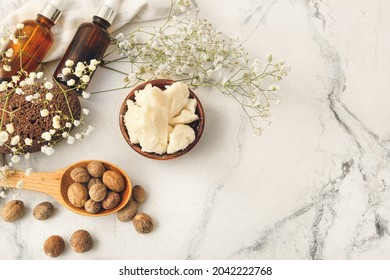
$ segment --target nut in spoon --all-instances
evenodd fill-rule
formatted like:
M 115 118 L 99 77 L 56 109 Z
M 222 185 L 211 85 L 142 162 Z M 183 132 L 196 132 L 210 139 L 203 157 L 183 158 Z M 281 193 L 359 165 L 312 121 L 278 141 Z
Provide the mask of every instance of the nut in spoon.
M 122 175 L 126 185 L 125 190 L 120 193 L 121 200 L 118 206 L 109 210 L 102 209 L 99 213 L 93 214 L 86 212 L 84 208 L 79 208 L 71 204 L 67 196 L 67 192 L 70 185 L 74 182 L 70 176 L 70 172 L 77 167 L 86 167 L 88 163 L 95 160 L 86 160 L 77 162 L 65 168 L 52 172 L 36 172 L 32 173 L 28 176 L 26 176 L 25 172 L 17 171 L 10 173 L 5 181 L 3 181 L 7 187 L 16 188 L 18 181 L 23 181 L 23 189 L 31 190 L 48 194 L 70 210 L 78 214 L 88 216 L 95 216 L 93 217 L 108 215 L 117 212 L 127 204 L 131 196 L 132 186 L 129 176 L 120 168 L 108 162 L 100 161 L 106 169 L 115 171 Z

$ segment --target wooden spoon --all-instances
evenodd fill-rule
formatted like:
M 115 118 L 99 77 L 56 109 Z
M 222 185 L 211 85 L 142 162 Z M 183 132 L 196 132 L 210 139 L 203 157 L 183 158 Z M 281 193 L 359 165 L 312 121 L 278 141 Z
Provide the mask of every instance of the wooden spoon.
M 73 164 L 65 168 L 52 172 L 36 172 L 32 173 L 28 176 L 26 176 L 25 172 L 17 171 L 10 173 L 5 181 L 4 181 L 7 187 L 16 188 L 18 180 L 24 182 L 22 189 L 32 190 L 48 194 L 70 210 L 78 214 L 88 216 L 92 216 L 94 217 L 108 215 L 117 212 L 127 204 L 131 196 L 132 186 L 129 176 L 120 168 L 108 162 L 101 161 L 107 170 L 112 170 L 117 172 L 122 175 L 125 181 L 126 187 L 124 191 L 120 193 L 121 201 L 117 207 L 109 210 L 102 209 L 99 213 L 93 214 L 86 212 L 84 208 L 79 208 L 71 204 L 67 196 L 67 192 L 70 185 L 75 182 L 70 178 L 70 172 L 77 167 L 86 167 L 88 163 L 96 160 L 85 160 Z

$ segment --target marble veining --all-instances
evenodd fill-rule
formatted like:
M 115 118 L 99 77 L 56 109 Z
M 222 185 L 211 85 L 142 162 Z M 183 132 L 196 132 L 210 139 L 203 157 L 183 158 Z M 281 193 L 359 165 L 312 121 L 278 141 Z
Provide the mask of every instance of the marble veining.
M 88 120 L 97 128 L 87 140 L 72 147 L 61 142 L 52 158 L 34 154 L 31 164 L 38 171 L 55 170 L 78 160 L 93 158 L 111 161 L 127 171 L 135 184 L 144 184 L 149 195 L 141 210 L 151 215 L 156 221 L 155 231 L 148 235 L 138 235 L 129 224 L 120 223 L 114 216 L 94 219 L 74 215 L 54 202 L 57 209 L 54 218 L 43 223 L 34 221 L 30 214 L 34 205 L 50 198 L 44 195 L 24 191 L 13 193 L 28 203 L 26 217 L 14 224 L 0 223 L 0 259 L 47 259 L 41 249 L 45 239 L 52 234 L 60 234 L 66 239 L 78 228 L 88 229 L 97 241 L 95 249 L 85 255 L 75 254 L 69 249 L 64 252 L 61 259 L 390 259 L 390 167 L 389 148 L 390 130 L 387 122 L 390 117 L 388 89 L 390 75 L 387 28 L 390 22 L 390 4 L 384 0 L 366 1 L 278 0 L 214 1 L 196 0 L 200 14 L 229 36 L 238 36 L 253 56 L 263 58 L 269 53 L 286 60 L 293 70 L 282 84 L 280 91 L 282 102 L 274 106 L 272 123 L 260 137 L 254 135 L 246 117 L 237 104 L 212 89 L 196 89 L 205 109 L 206 121 L 205 133 L 196 148 L 184 157 L 170 162 L 158 162 L 143 158 L 133 152 L 121 137 L 116 114 L 127 91 L 99 94 L 83 104 L 92 110 Z M 119 80 L 113 73 L 101 70 L 96 75 L 91 90 L 114 87 Z

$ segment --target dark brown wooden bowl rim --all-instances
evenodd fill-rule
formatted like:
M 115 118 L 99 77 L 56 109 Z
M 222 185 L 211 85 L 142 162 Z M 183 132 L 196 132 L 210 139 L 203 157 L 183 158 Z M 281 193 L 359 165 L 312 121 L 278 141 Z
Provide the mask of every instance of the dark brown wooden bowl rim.
M 135 96 L 135 92 L 139 91 L 146 87 L 146 85 L 151 84 L 160 88 L 164 90 L 166 85 L 171 85 L 176 81 L 165 79 L 156 79 L 158 80 L 153 80 L 142 83 L 132 90 L 130 92 L 124 100 L 121 107 L 119 117 L 119 123 L 121 132 L 125 140 L 131 148 L 140 154 L 148 158 L 158 160 L 167 160 L 179 157 L 187 153 L 197 144 L 203 133 L 205 121 L 203 107 L 200 101 L 193 91 L 189 89 L 190 94 L 190 98 L 193 98 L 197 100 L 197 105 L 195 113 L 199 116 L 199 120 L 193 122 L 189 125 L 194 129 L 195 133 L 195 139 L 188 147 L 183 150 L 178 151 L 172 154 L 165 154 L 161 155 L 154 153 L 150 153 L 142 151 L 140 145 L 131 143 L 127 130 L 124 123 L 124 116 L 127 111 L 127 100 L 134 100 Z

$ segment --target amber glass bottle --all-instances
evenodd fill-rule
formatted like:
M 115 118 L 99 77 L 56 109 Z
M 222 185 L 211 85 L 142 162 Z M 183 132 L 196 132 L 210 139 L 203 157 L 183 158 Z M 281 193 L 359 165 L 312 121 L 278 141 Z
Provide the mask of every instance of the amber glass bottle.
M 28 72 L 33 72 L 37 70 L 45 56 L 48 52 L 53 43 L 53 35 L 51 31 L 51 27 L 54 26 L 61 13 L 56 4 L 59 1 L 53 1 L 46 4 L 41 12 L 37 16 L 37 20 L 27 20 L 22 22 L 24 27 L 15 31 L 14 35 L 19 38 L 17 43 L 10 40 L 3 50 L 13 49 L 13 55 L 8 59 L 6 63 L 3 61 L 0 62 L 0 81 L 8 81 L 21 70 Z M 5 71 L 4 66 L 6 65 L 10 66 L 11 71 Z
M 96 15 L 92 17 L 92 22 L 87 22 L 80 25 L 75 35 L 67 49 L 63 57 L 57 67 L 54 74 L 55 79 L 66 86 L 67 81 L 71 79 L 75 80 L 75 87 L 79 84 L 80 79 L 75 75 L 69 74 L 63 75 L 62 70 L 66 67 L 66 63 L 68 60 L 72 60 L 76 66 L 78 62 L 85 62 L 89 64 L 92 59 L 95 59 L 101 61 L 105 52 L 110 44 L 111 39 L 107 30 L 111 25 L 116 14 L 116 11 L 119 1 L 107 0 L 102 6 Z M 83 90 L 77 89 L 78 94 Z M 91 74 L 91 79 L 94 73 Z

